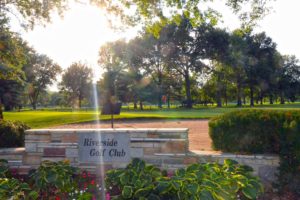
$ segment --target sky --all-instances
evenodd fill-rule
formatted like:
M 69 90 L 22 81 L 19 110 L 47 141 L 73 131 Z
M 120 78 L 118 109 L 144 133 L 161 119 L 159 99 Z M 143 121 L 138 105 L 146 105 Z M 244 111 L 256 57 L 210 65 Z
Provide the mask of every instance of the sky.
M 101 69 L 97 63 L 98 57 L 98 52 L 101 45 L 108 41 L 113 41 L 119 38 L 132 38 L 136 34 L 136 30 L 130 30 L 126 32 L 116 33 L 108 28 L 108 24 L 104 14 L 99 8 L 88 4 L 72 3 L 68 11 L 66 11 L 63 18 L 54 14 L 52 18 L 52 23 L 42 26 L 37 26 L 31 31 L 25 31 L 21 29 L 17 30 L 28 43 L 35 48 L 37 52 L 45 54 L 56 62 L 64 69 L 70 66 L 73 62 L 80 61 L 84 62 L 94 69 L 96 81 L 101 75 Z M 278 49 L 280 53 L 295 55 L 300 59 L 300 39 L 299 41 L 300 31 L 297 21 L 300 17 L 300 0 L 278 0 L 271 3 L 273 11 L 261 21 L 255 29 L 255 33 L 265 31 L 277 44 Z M 231 30 L 238 27 L 238 22 L 237 17 L 231 14 L 230 10 L 219 4 L 216 5 L 217 10 L 223 14 L 224 20 L 223 26 Z M 53 85 L 50 89 L 55 90 L 57 86 Z

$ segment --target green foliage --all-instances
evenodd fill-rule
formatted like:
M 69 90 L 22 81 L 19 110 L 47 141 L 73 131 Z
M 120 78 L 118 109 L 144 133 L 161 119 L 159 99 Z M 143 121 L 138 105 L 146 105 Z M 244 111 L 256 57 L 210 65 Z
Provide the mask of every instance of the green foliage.
M 7 160 L 1 159 L 0 160 L 0 178 L 6 178 L 11 176 L 9 169 L 8 162 Z
M 30 176 L 33 182 L 33 186 L 35 190 L 43 196 L 47 197 L 51 196 L 60 195 L 67 192 L 71 192 L 75 187 L 74 175 L 78 172 L 78 169 L 71 166 L 70 166 L 68 161 L 50 162 L 52 161 L 43 161 L 38 169 L 31 174 Z
M 155 186 L 154 184 L 157 179 L 162 176 L 161 171 L 157 168 L 151 165 L 146 165 L 145 162 L 138 159 L 133 159 L 131 163 L 124 169 L 116 169 L 108 171 L 106 175 L 105 183 L 107 187 L 112 187 L 114 190 L 121 191 L 121 193 L 119 196 L 120 199 L 132 199 L 141 197 L 145 197 L 151 194 L 155 196 L 155 193 L 151 192 Z
M 213 149 L 229 152 L 260 153 L 280 153 L 282 140 L 289 134 L 293 133 L 289 130 L 290 123 L 299 123 L 300 114 L 296 111 L 280 111 L 260 110 L 257 109 L 253 110 L 243 110 L 231 112 L 212 119 L 209 124 L 209 134 L 213 141 Z
M 281 191 L 289 191 L 293 192 L 300 197 L 300 170 L 300 112 L 282 111 L 250 110 L 245 110 L 243 111 L 231 112 L 215 118 L 210 121 L 209 126 L 210 130 L 209 133 L 213 141 L 213 146 L 216 150 L 220 150 L 228 152 L 261 153 L 277 153 L 280 157 L 280 165 L 277 185 Z
M 232 200 L 236 199 L 238 194 L 243 199 L 256 199 L 263 190 L 262 186 L 258 179 L 251 175 L 252 169 L 246 166 L 238 165 L 234 160 L 225 160 L 223 166 L 215 163 L 199 164 L 194 164 L 189 166 L 185 169 L 178 169 L 172 177 L 164 176 L 164 173 L 157 168 L 151 165 L 146 165 L 144 161 L 135 158 L 125 169 L 115 169 L 107 172 L 106 183 L 107 187 L 111 186 L 110 192 L 112 195 L 113 199 L 168 199 L 172 200 L 199 199 L 221 199 Z
M 80 176 L 78 168 L 71 167 L 68 162 L 64 161 L 56 162 L 44 161 L 41 166 L 28 177 L 20 177 L 16 176 L 20 179 L 16 179 L 13 174 L 9 172 L 8 162 L 5 160 L 0 160 L 0 199 L 24 200 L 47 199 L 66 199 L 89 200 L 93 199 L 96 195 L 100 196 L 99 188 L 96 185 L 95 178 L 89 174 L 84 176 Z M 24 178 L 26 182 L 22 182 Z
M 24 146 L 25 130 L 26 130 L 30 128 L 22 122 L 18 121 L 0 120 L 0 147 L 20 147 Z
M 158 37 L 162 28 L 168 24 L 175 24 L 179 25 L 181 21 L 180 17 L 183 13 L 185 17 L 190 19 L 192 23 L 195 27 L 206 22 L 213 24 L 217 23 L 221 17 L 220 14 L 211 8 L 203 9 L 207 0 L 185 0 L 187 1 L 172 0 L 152 1 L 142 0 L 130 1 L 132 0 L 116 1 L 107 1 L 91 0 L 99 5 L 103 8 L 116 19 L 117 16 L 123 22 L 122 24 L 131 26 L 143 24 L 152 34 Z M 224 3 L 235 12 L 234 13 L 239 15 L 240 20 L 242 21 L 245 28 L 251 27 L 268 12 L 268 0 L 259 1 L 255 0 L 226 0 Z M 249 7 L 248 12 L 245 12 L 245 7 Z
M 11 178 L 12 174 L 10 172 L 8 164 L 8 161 L 6 160 L 1 159 L 0 162 L 0 199 L 10 199 L 14 200 L 25 199 L 30 199 L 32 200 L 37 199 L 38 195 L 36 191 L 31 190 L 31 189 L 27 183 L 24 183 L 15 178 Z
M 92 70 L 85 64 L 79 62 L 77 63 L 73 63 L 66 71 L 62 76 L 62 80 L 60 84 L 61 90 L 65 92 L 69 95 L 69 99 L 74 102 L 74 101 L 78 100 L 78 107 L 81 108 L 81 102 L 82 100 L 90 95 L 90 91 L 92 82 Z M 73 108 L 74 104 L 73 105 L 71 104 Z
M 27 28 L 32 28 L 37 24 L 39 24 L 52 21 L 50 16 L 53 11 L 57 11 L 60 15 L 65 10 L 68 2 L 67 0 L 62 0 L 40 1 L 35 1 L 25 0 L 23 1 L 7 1 L 1 2 L 1 11 L 0 18 L 13 17 L 17 18 L 18 21 L 22 27 Z
M 38 194 L 36 191 L 32 191 L 28 184 L 20 182 L 18 179 L 10 178 L 11 179 L 5 178 L 0 178 L 0 199 L 22 200 L 34 200 L 38 198 Z
M 55 80 L 56 82 L 57 75 L 62 71 L 61 67 L 57 64 L 51 59 L 45 55 L 41 54 L 41 55 L 34 52 L 28 55 L 28 57 L 29 57 L 27 65 L 25 65 L 24 69 L 26 76 L 28 85 L 27 92 L 30 102 L 33 107 L 33 109 L 36 109 L 36 105 L 38 100 L 38 97 L 44 92 L 48 85 L 51 85 Z

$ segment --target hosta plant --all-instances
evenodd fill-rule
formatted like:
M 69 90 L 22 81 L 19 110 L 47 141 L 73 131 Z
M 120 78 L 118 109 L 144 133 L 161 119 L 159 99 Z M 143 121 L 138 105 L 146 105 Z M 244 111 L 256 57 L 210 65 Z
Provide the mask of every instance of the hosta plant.
M 125 169 L 117 169 L 111 170 L 107 173 L 106 182 L 107 189 L 111 186 L 110 192 L 113 199 L 146 199 L 185 200 L 189 199 L 222 200 L 249 199 L 256 199 L 263 191 L 262 185 L 258 179 L 251 174 L 252 170 L 250 167 L 239 165 L 234 160 L 225 160 L 223 165 L 215 163 L 197 164 L 193 164 L 184 169 L 176 170 L 173 176 L 167 176 L 157 168 L 151 165 L 146 165 L 145 162 L 135 158 Z

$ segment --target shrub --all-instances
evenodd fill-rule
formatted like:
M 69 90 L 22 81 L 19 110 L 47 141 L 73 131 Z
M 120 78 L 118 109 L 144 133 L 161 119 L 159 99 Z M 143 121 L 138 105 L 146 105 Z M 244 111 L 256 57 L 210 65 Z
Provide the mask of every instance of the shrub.
M 178 169 L 173 176 L 166 176 L 157 168 L 151 165 L 146 165 L 145 162 L 135 158 L 125 169 L 114 169 L 107 172 L 106 183 L 107 188 L 112 187 L 108 190 L 114 199 L 138 199 L 153 199 L 176 200 L 199 199 L 205 199 L 209 200 L 220 199 L 232 200 L 239 199 L 256 199 L 262 191 L 262 186 L 256 177 L 252 176 L 251 173 L 252 169 L 246 166 L 237 165 L 237 162 L 230 160 L 225 160 L 223 166 L 216 163 L 198 164 L 189 165 L 186 169 Z
M 281 191 L 291 191 L 295 193 L 300 197 L 300 112 L 283 111 L 251 110 L 243 110 L 241 111 L 231 112 L 215 118 L 209 122 L 209 133 L 212 140 L 212 145 L 214 149 L 229 152 L 256 153 L 275 153 L 280 155 L 280 165 L 277 185 Z
M 20 147 L 24 146 L 25 130 L 29 129 L 29 127 L 23 123 L 18 121 L 12 121 L 4 120 L 0 120 L 0 148 L 7 147 Z

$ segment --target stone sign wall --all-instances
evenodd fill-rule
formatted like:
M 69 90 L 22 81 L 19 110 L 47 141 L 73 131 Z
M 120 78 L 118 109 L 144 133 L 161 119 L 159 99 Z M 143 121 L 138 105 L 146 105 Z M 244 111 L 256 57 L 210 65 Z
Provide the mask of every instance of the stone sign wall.
M 56 161 L 65 160 L 69 160 L 72 165 L 94 173 L 100 168 L 105 170 L 113 168 L 125 167 L 129 163 L 132 158 L 140 158 L 163 169 L 172 170 L 184 167 L 188 164 L 206 162 L 217 162 L 221 163 L 227 158 L 235 160 L 241 164 L 245 164 L 253 167 L 255 174 L 261 177 L 264 183 L 268 185 L 275 179 L 274 175 L 279 164 L 279 160 L 278 156 L 270 155 L 240 155 L 217 152 L 190 152 L 188 146 L 188 129 L 100 129 L 96 130 L 92 129 L 50 129 L 44 130 L 27 130 L 25 138 L 25 148 L 20 148 L 0 149 L 0 159 L 8 159 L 9 165 L 21 174 L 27 174 L 30 169 L 38 167 L 42 161 L 47 160 Z
M 172 169 L 178 167 L 177 156 L 187 155 L 188 151 L 188 129 L 100 129 L 96 130 L 88 129 L 81 129 L 77 130 L 73 129 L 50 129 L 44 130 L 40 129 L 38 130 L 27 130 L 25 138 L 25 151 L 23 159 L 23 165 L 29 166 L 36 168 L 44 160 L 58 161 L 68 159 L 72 165 L 94 172 L 101 164 L 106 169 L 124 167 L 130 162 L 131 158 L 139 158 L 143 159 L 149 163 L 155 164 L 162 167 L 166 164 L 171 164 Z M 174 158 L 168 158 L 159 154 L 171 155 L 176 154 Z

